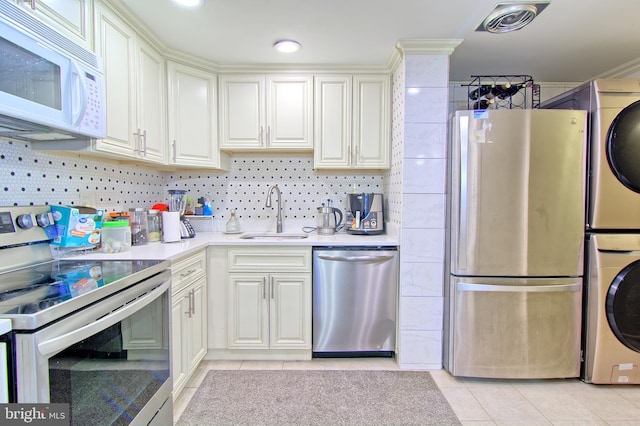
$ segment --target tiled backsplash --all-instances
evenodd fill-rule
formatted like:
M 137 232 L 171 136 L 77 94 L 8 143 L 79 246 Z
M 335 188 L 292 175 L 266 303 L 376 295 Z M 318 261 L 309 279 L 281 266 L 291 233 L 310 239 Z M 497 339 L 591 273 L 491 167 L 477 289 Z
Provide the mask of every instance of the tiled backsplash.
M 204 196 L 213 200 L 213 216 L 226 216 L 229 209 L 236 209 L 240 218 L 263 219 L 273 216 L 273 208 L 265 207 L 266 196 L 271 186 L 277 184 L 282 193 L 284 218 L 315 220 L 316 209 L 325 199 L 331 199 L 334 206 L 344 210 L 346 194 L 351 193 L 354 187 L 359 192 L 383 192 L 383 172 L 323 172 L 312 170 L 312 155 L 253 154 L 251 155 L 233 155 L 230 172 L 208 173 L 202 172 L 170 173 L 166 175 L 167 188 L 186 189 L 192 197 Z M 275 194 L 273 202 L 277 199 Z
M 0 205 L 90 204 L 110 210 L 127 210 L 133 207 L 149 208 L 155 203 L 166 202 L 168 188 L 186 189 L 193 199 L 203 196 L 211 199 L 214 217 L 228 217 L 229 209 L 236 209 L 241 219 L 263 219 L 274 216 L 272 208 L 265 207 L 266 195 L 271 185 L 278 184 L 283 196 L 285 218 L 315 220 L 316 207 L 329 197 L 337 208 L 344 209 L 346 195 L 355 188 L 358 192 L 384 192 L 385 171 L 331 172 L 312 170 L 312 155 L 257 154 L 233 156 L 230 171 L 185 170 L 178 172 L 159 172 L 144 166 L 128 165 L 109 160 L 58 154 L 46 151 L 33 151 L 26 142 L 0 140 L 0 175 L 2 186 Z
M 149 206 L 163 199 L 165 191 L 165 180 L 161 173 L 148 168 L 120 164 L 109 160 L 80 158 L 78 156 L 60 155 L 46 151 L 32 151 L 28 143 L 24 142 L 0 140 L 0 179 L 2 186 L 0 193 L 0 205 L 42 205 L 46 204 L 69 205 L 91 204 L 110 209 L 118 208 L 125 209 L 138 206 Z

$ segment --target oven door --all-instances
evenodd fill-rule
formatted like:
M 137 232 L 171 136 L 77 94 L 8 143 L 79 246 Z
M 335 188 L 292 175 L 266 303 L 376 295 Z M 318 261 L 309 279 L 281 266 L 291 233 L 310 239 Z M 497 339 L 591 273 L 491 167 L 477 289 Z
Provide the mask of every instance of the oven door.
M 169 301 L 170 273 L 165 271 L 98 302 L 34 333 L 16 335 L 17 402 L 42 403 L 57 402 L 70 404 L 71 424 L 79 425 L 96 424 L 148 424 L 162 407 L 166 413 L 166 404 L 171 405 L 170 398 L 172 383 L 170 368 L 168 332 L 169 326 Z M 171 414 L 165 423 L 172 424 Z

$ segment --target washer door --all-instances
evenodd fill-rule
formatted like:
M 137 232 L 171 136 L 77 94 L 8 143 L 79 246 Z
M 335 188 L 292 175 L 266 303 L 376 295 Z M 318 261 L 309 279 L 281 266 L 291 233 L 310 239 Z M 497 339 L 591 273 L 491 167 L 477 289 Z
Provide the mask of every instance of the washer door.
M 640 352 L 640 311 L 637 306 L 640 306 L 640 261 L 636 261 L 628 265 L 618 274 L 609 288 L 606 299 L 606 312 L 609 325 L 611 329 L 619 340 L 627 347 L 637 352 Z
M 612 171 L 619 181 L 636 193 L 640 193 L 640 161 L 640 100 L 626 107 L 616 116 L 608 130 L 606 148 L 606 155 L 608 163 Z

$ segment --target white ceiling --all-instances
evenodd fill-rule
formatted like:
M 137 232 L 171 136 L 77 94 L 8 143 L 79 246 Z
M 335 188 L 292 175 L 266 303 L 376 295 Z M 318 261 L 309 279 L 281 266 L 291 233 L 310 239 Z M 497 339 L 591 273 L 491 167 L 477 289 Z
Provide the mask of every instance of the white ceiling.
M 258 64 L 281 65 L 353 66 L 368 65 L 384 66 L 390 59 L 396 43 L 401 39 L 463 39 L 451 57 L 450 80 L 467 81 L 471 75 L 530 74 L 537 82 L 579 82 L 591 79 L 640 58 L 640 0 L 555 0 L 526 27 L 512 33 L 496 34 L 474 31 L 500 0 L 207 0 L 202 8 L 192 12 L 176 6 L 169 0 L 121 0 L 167 47 L 222 65 L 245 65 Z M 274 51 L 271 44 L 280 39 L 295 39 L 303 45 L 300 51 L 287 55 Z

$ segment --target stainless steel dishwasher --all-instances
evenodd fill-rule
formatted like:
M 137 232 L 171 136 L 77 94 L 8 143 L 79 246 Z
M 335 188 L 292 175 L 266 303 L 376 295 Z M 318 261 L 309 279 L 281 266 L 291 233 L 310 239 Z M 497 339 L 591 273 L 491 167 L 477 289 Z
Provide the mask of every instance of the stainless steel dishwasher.
M 363 356 L 392 356 L 395 350 L 398 276 L 398 253 L 396 247 L 313 247 L 313 357 Z

